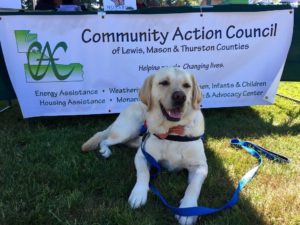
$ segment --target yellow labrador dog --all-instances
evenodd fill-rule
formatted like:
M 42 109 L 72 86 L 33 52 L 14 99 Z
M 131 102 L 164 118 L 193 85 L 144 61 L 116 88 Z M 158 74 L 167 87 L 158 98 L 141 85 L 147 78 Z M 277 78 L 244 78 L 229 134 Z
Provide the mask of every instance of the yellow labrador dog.
M 200 136 L 204 134 L 204 119 L 199 107 L 200 102 L 202 98 L 201 92 L 194 76 L 186 71 L 174 68 L 160 69 L 156 74 L 149 76 L 145 81 L 140 91 L 140 96 L 141 102 L 133 104 L 129 108 L 122 112 L 113 124 L 105 130 L 96 134 L 82 146 L 82 151 L 87 151 L 98 148 L 100 142 L 100 152 L 105 157 L 110 156 L 111 152 L 108 146 L 119 143 L 139 143 L 138 138 L 140 127 L 146 119 L 150 135 L 145 144 L 146 151 L 165 167 L 170 170 L 177 169 L 187 169 L 189 173 L 188 178 L 188 186 L 182 199 L 179 207 L 192 207 L 196 206 L 202 185 L 207 175 L 208 169 L 203 144 L 201 138 L 186 142 L 181 142 L 167 139 L 170 135 L 174 136 L 195 137 Z M 137 152 L 134 160 L 137 173 L 137 181 L 129 197 L 129 203 L 132 208 L 138 208 L 146 203 L 150 177 L 149 166 L 140 147 Z M 178 221 L 182 225 L 188 225 L 193 224 L 198 220 L 196 216 L 187 217 L 177 216 Z

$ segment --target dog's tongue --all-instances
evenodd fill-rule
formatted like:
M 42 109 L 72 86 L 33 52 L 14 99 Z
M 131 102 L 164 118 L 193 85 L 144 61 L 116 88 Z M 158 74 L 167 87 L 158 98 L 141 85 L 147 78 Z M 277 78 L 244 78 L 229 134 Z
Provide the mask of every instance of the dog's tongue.
M 172 110 L 168 110 L 168 112 L 169 116 L 173 118 L 180 119 L 182 115 L 181 111 L 178 109 L 170 109 Z

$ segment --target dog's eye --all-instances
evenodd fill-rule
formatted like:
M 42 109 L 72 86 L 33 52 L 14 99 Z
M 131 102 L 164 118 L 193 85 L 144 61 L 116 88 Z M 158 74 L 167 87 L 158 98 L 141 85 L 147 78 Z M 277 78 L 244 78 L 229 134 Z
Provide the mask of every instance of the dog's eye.
M 163 86 L 168 86 L 170 84 L 168 80 L 165 80 L 158 83 Z
M 192 86 L 188 83 L 184 83 L 183 86 L 185 88 L 190 88 Z

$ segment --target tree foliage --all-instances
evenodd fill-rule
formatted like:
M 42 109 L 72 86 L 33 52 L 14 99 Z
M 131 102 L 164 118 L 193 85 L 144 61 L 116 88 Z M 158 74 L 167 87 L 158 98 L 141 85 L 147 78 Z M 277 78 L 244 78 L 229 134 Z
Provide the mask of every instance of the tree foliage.
M 21 0 L 22 8 L 25 9 L 33 9 L 33 1 L 31 0 Z
M 202 0 L 140 0 L 144 2 L 146 6 L 150 6 L 154 4 L 156 6 L 178 6 L 195 5 L 199 5 L 199 1 L 201 2 Z M 98 6 L 102 5 L 102 0 L 79 0 L 80 4 L 84 4 L 88 9 L 92 9 Z M 22 4 L 22 8 L 28 10 L 33 10 L 34 0 L 25 0 L 21 0 Z M 35 0 L 35 1 L 39 1 L 37 0 Z

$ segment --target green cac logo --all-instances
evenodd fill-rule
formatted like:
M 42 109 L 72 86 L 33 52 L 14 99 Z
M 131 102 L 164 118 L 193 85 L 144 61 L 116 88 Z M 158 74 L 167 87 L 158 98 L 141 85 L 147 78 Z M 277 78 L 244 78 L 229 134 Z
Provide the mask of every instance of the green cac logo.
M 68 48 L 67 44 L 64 42 L 58 42 L 52 50 L 49 43 L 48 40 L 44 46 L 37 40 L 37 34 L 33 34 L 28 30 L 15 30 L 15 36 L 19 53 L 26 53 L 27 62 L 24 66 L 25 73 L 27 82 L 44 82 L 67 81 L 83 81 L 83 74 L 82 65 L 78 63 L 64 64 L 60 62 L 66 57 L 62 57 L 61 53 L 66 53 Z

